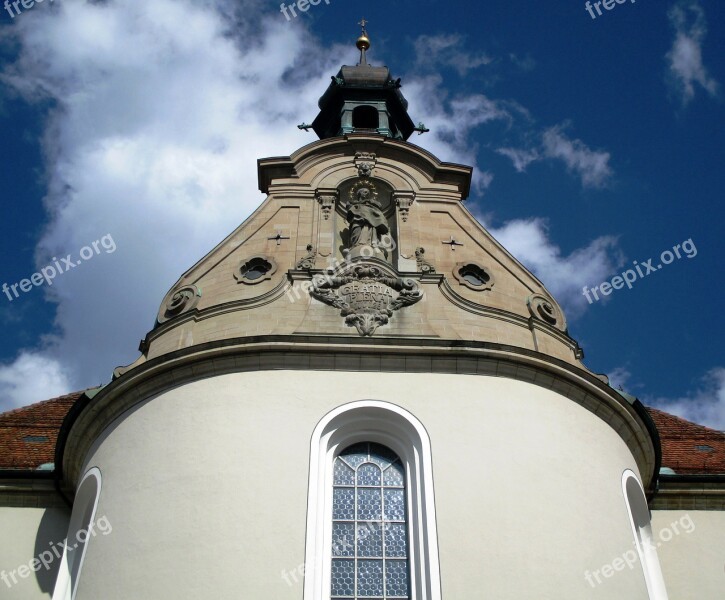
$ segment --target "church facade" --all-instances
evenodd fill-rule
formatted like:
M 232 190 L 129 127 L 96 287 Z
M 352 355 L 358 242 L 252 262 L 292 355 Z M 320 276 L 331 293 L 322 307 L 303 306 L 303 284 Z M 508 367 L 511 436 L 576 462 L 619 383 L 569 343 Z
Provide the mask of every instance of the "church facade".
M 136 363 L 116 369 L 110 384 L 0 416 L 0 531 L 8 542 L 0 548 L 0 598 L 63 600 L 209 598 L 274 598 L 280 600 L 523 598 L 716 599 L 725 589 L 725 434 L 647 408 L 583 365 L 583 351 L 569 334 L 563 310 L 542 283 L 489 234 L 464 207 L 473 169 L 441 160 L 406 140 L 416 131 L 399 84 L 386 68 L 367 64 L 369 41 L 363 30 L 359 65 L 343 66 L 319 101 L 320 113 L 310 126 L 321 138 L 288 156 L 258 160 L 259 187 L 268 197 L 246 221 L 181 277 L 164 298 Z

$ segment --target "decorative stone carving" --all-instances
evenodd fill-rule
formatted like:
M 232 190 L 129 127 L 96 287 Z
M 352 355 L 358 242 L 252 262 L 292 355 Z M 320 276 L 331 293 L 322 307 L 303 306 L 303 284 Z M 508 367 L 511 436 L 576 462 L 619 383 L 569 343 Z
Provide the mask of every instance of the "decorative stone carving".
M 432 274 L 436 272 L 435 267 L 431 263 L 427 261 L 423 258 L 425 251 L 423 247 L 418 247 L 415 251 L 416 262 L 418 271 L 419 271 L 425 274 L 428 273 Z
M 157 317 L 157 322 L 162 323 L 196 307 L 202 295 L 201 290 L 195 285 L 187 285 L 169 293 L 164 301 Z
M 263 281 L 271 279 L 277 269 L 277 264 L 272 258 L 265 256 L 255 256 L 241 261 L 234 275 L 237 282 L 249 285 L 255 285 Z
M 531 295 L 527 300 L 527 304 L 530 314 L 534 317 L 562 330 L 567 329 L 563 315 L 556 305 L 551 302 L 548 298 L 540 294 Z
M 456 264 L 453 270 L 453 274 L 460 284 L 475 291 L 484 291 L 491 290 L 495 283 L 494 278 L 489 269 L 475 262 L 463 262 Z
M 310 292 L 311 296 L 324 303 L 339 309 L 348 326 L 354 326 L 361 336 L 372 336 L 378 327 L 387 324 L 395 311 L 418 302 L 424 296 L 416 281 L 412 279 L 398 277 L 394 272 L 381 266 L 357 263 L 348 267 L 343 272 L 333 275 L 318 274 L 313 279 L 313 284 Z
M 407 222 L 409 216 L 409 212 L 415 198 L 415 194 L 412 192 L 394 192 L 394 199 L 399 211 L 402 222 Z
M 324 220 L 329 220 L 331 214 L 337 201 L 338 195 L 336 191 L 317 191 L 316 198 L 320 204 Z
M 365 178 L 370 177 L 376 161 L 376 156 L 374 153 L 362 152 L 357 152 L 355 155 L 355 162 L 359 176 Z
M 389 224 L 381 208 L 376 187 L 370 180 L 362 179 L 350 188 L 350 200 L 346 218 L 349 224 L 347 247 L 345 253 L 347 259 L 362 257 L 368 258 L 373 257 L 386 259 L 388 255 L 388 250 L 393 247 Z
M 296 268 L 298 270 L 310 270 L 315 267 L 316 257 L 316 250 L 312 244 L 308 244 L 306 248 L 307 254 L 297 263 Z

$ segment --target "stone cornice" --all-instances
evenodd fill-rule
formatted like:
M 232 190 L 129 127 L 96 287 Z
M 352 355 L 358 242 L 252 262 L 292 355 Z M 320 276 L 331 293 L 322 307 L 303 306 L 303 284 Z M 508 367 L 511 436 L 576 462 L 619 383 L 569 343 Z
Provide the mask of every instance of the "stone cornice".
M 61 468 L 62 486 L 71 495 L 86 456 L 92 444 L 113 421 L 135 405 L 169 389 L 200 379 L 229 373 L 268 370 L 323 370 L 377 372 L 466 374 L 502 377 L 523 381 L 549 389 L 579 404 L 609 424 L 629 447 L 636 460 L 645 487 L 653 489 L 660 462 L 659 438 L 644 407 L 636 401 L 633 405 L 590 373 L 563 361 L 535 351 L 496 343 L 421 339 L 367 338 L 340 336 L 267 335 L 255 337 L 220 340 L 176 351 L 148 361 L 129 371 L 104 388 L 93 398 L 78 402 L 68 415 L 60 432 L 55 463 Z
M 651 510 L 712 510 L 721 511 L 725 510 L 725 475 L 716 476 L 678 475 L 661 475 L 659 479 L 656 494 L 650 504 Z
M 328 160 L 331 156 L 344 155 L 352 157 L 359 151 L 375 152 L 379 158 L 388 156 L 392 159 L 404 160 L 406 164 L 426 174 L 432 183 L 452 185 L 457 189 L 461 199 L 465 199 L 470 192 L 472 168 L 464 165 L 442 162 L 431 153 L 411 143 L 384 137 L 379 135 L 357 134 L 349 134 L 345 136 L 324 139 L 313 142 L 301 148 L 288 157 L 271 157 L 258 160 L 258 182 L 260 191 L 267 194 L 273 180 L 294 179 L 300 177 L 309 166 L 323 159 Z
M 42 475 L 23 471 L 16 473 L 3 472 L 0 477 L 0 507 L 46 508 L 53 507 L 67 507 L 62 498 L 55 488 L 52 471 Z

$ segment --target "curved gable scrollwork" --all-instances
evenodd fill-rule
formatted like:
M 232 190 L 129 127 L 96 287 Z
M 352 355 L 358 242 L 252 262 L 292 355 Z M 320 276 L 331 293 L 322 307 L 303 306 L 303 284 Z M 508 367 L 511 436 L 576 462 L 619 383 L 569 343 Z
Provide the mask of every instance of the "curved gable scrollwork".
M 566 321 L 563 313 L 557 305 L 544 295 L 539 294 L 535 294 L 528 297 L 526 302 L 530 313 L 534 318 L 544 322 L 562 331 L 566 331 Z
M 160 324 L 189 311 L 195 308 L 199 301 L 202 295 L 201 289 L 195 285 L 189 285 L 173 289 L 163 301 L 157 317 L 157 322 Z

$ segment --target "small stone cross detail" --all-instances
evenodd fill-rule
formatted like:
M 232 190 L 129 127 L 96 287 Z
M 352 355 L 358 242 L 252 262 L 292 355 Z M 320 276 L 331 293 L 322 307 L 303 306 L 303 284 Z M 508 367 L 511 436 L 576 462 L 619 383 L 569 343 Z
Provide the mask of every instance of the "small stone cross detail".
M 463 243 L 461 243 L 455 240 L 455 239 L 451 234 L 450 239 L 451 240 L 446 241 L 442 241 L 443 244 L 446 244 L 450 246 L 452 251 L 455 251 L 455 246 L 463 246 Z
M 276 240 L 276 245 L 279 246 L 281 242 L 281 240 L 290 239 L 288 236 L 283 236 L 281 232 L 277 231 L 275 236 L 267 238 L 269 240 Z

